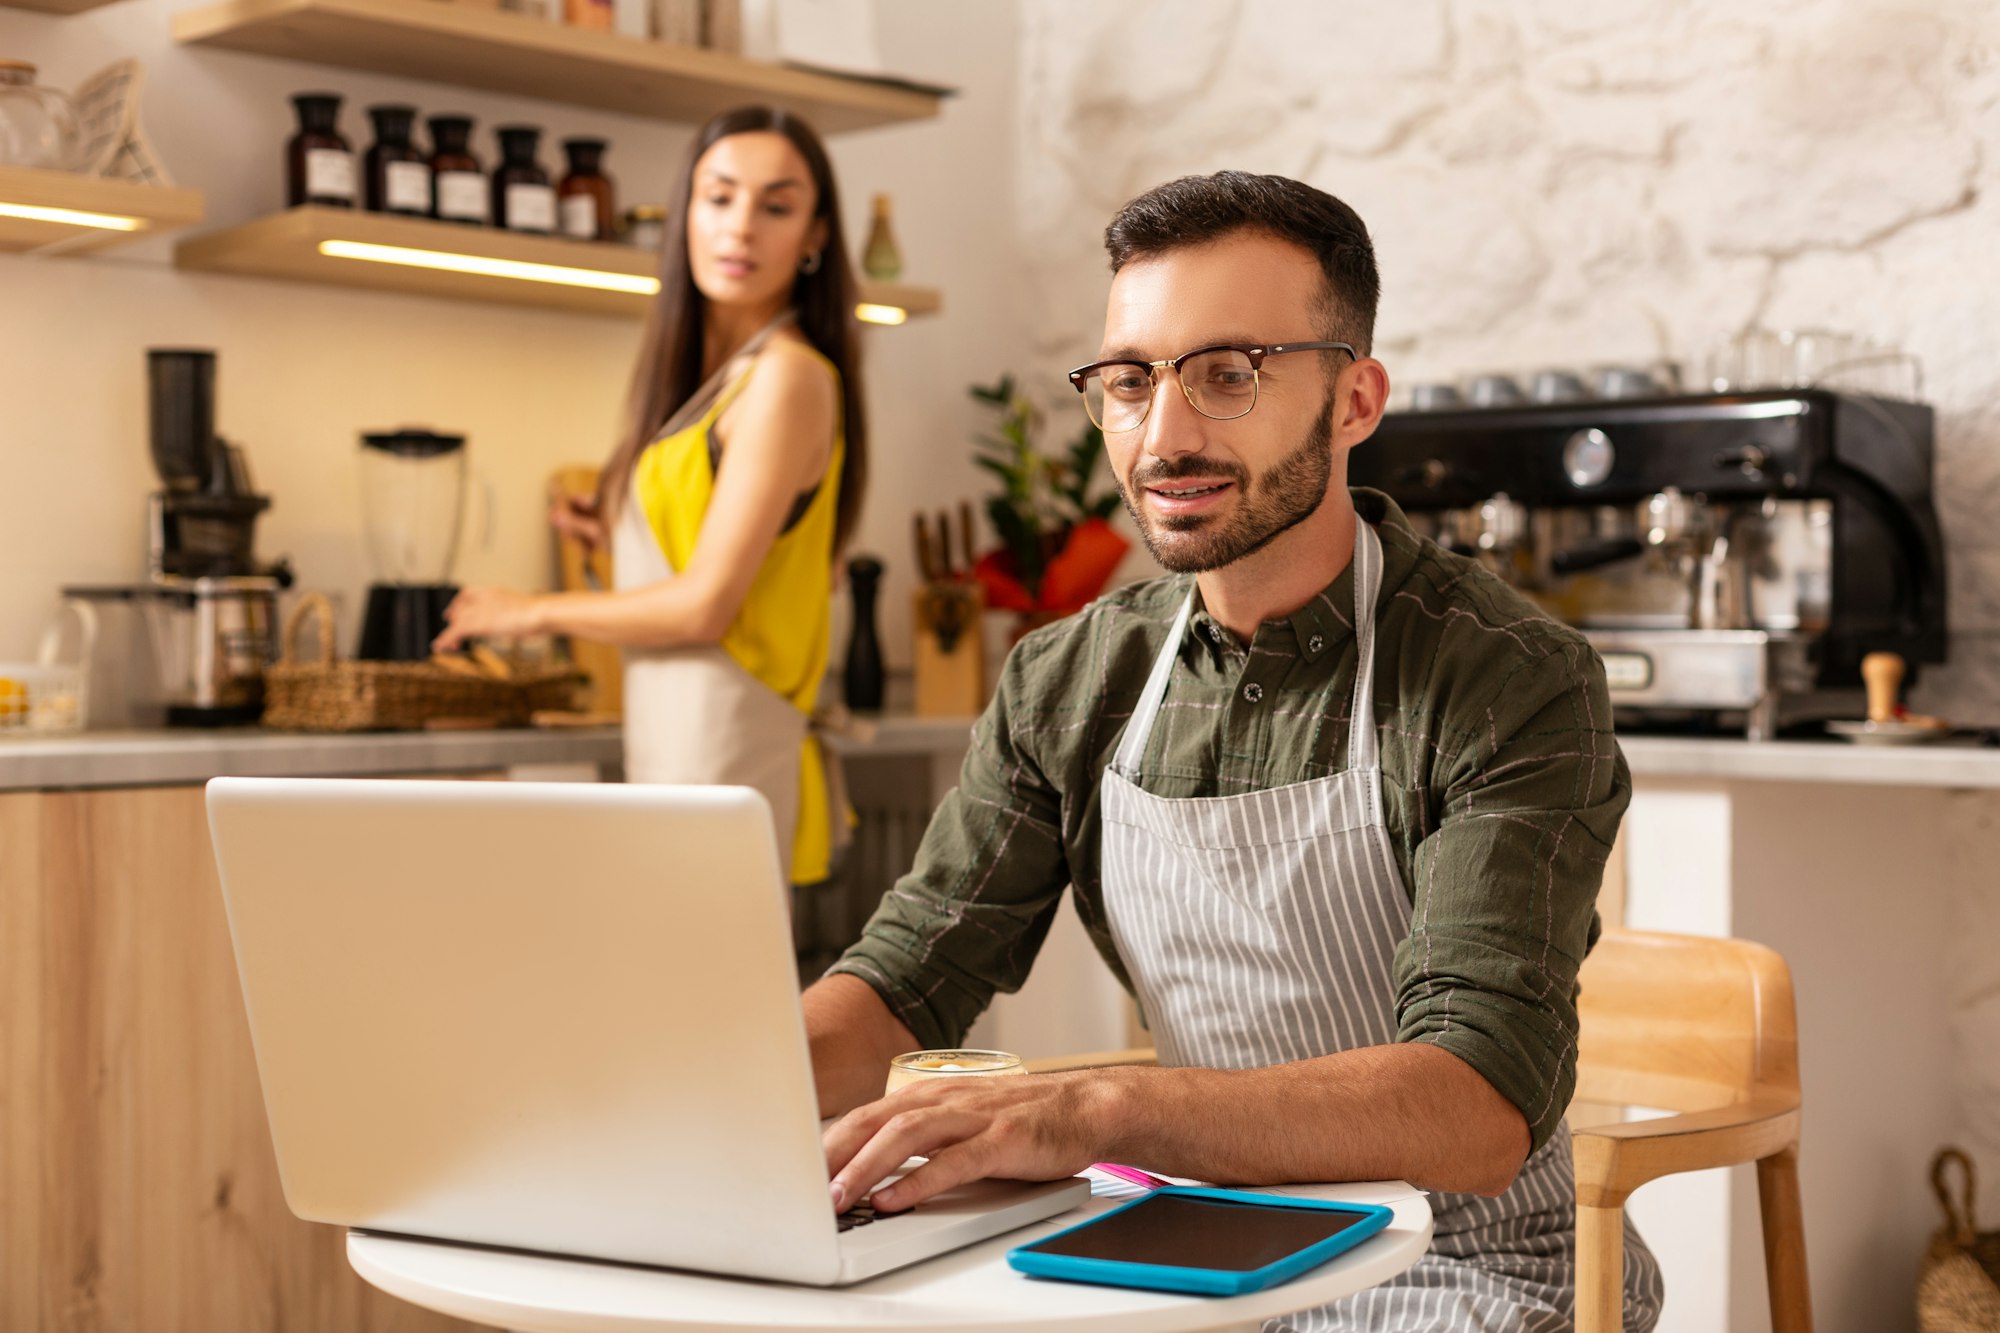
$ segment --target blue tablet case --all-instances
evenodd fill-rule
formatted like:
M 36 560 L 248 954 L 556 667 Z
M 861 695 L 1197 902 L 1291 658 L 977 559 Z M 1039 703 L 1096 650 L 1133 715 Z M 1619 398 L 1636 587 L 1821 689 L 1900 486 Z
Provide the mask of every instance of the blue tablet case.
M 1031 1244 L 1008 1251 L 1008 1263 L 1016 1270 L 1035 1277 L 1192 1294 L 1230 1296 L 1261 1290 L 1292 1280 L 1382 1231 L 1393 1217 L 1393 1210 L 1377 1205 L 1305 1199 L 1239 1190 L 1169 1186 L 1032 1244 L 1043 1244 L 1103 1222 L 1130 1208 L 1139 1207 L 1157 1195 L 1209 1199 L 1269 1207 L 1333 1211 L 1360 1215 L 1360 1220 L 1339 1233 L 1294 1252 L 1266 1266 L 1252 1270 L 1203 1269 L 1039 1252 Z

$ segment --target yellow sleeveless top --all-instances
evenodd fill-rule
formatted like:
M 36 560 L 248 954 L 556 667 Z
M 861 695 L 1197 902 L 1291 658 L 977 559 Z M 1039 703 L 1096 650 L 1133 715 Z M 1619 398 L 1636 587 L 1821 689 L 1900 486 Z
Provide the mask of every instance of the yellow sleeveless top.
M 780 534 L 760 566 L 741 608 L 719 644 L 744 670 L 808 716 L 814 711 L 829 655 L 835 521 L 844 457 L 844 431 L 838 423 L 830 462 L 802 517 Z M 755 373 L 756 362 L 729 385 L 700 419 L 650 445 L 635 463 L 631 491 L 674 571 L 685 571 L 692 557 L 716 481 L 708 444 L 713 427 Z M 825 880 L 830 872 L 832 830 L 825 764 L 817 738 L 809 733 L 802 745 L 797 829 L 794 833 L 791 880 L 801 885 Z M 821 361 L 839 384 L 839 370 L 814 348 L 799 343 Z

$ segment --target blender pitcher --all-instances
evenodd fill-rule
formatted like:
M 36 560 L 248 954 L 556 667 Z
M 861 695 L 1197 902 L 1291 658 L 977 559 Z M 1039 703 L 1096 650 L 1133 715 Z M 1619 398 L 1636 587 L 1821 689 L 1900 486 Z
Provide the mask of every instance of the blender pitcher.
M 430 643 L 444 627 L 444 610 L 459 590 L 450 580 L 460 538 L 468 476 L 464 436 L 412 428 L 362 435 L 361 470 L 366 539 L 376 578 L 368 590 L 358 657 L 376 660 L 423 660 L 430 656 Z M 491 539 L 492 501 L 488 492 L 484 542 Z

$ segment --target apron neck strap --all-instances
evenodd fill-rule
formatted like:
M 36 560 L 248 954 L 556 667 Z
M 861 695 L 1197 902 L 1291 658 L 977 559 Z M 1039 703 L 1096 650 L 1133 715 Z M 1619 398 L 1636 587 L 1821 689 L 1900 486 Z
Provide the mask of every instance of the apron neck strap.
M 1383 559 L 1380 539 L 1373 526 L 1357 514 L 1354 559 L 1355 608 L 1354 623 L 1358 657 L 1356 682 L 1352 702 L 1348 768 L 1353 769 L 1372 769 L 1379 766 L 1378 740 L 1373 705 L 1375 666 L 1375 608 L 1381 585 Z
M 655 434 L 655 438 L 663 438 L 674 434 L 699 419 L 777 332 L 796 322 L 796 311 L 788 307 L 756 332 L 734 353 L 721 364 L 669 418 Z
M 1380 763 L 1373 711 L 1375 603 L 1381 587 L 1382 555 L 1380 540 L 1373 526 L 1357 514 L 1353 566 L 1355 573 L 1355 629 L 1358 657 L 1357 678 L 1353 697 L 1348 768 L 1373 769 Z M 1134 777 L 1167 691 L 1178 651 L 1190 621 L 1197 587 L 1191 585 L 1174 621 L 1114 756 L 1112 768 L 1128 780 Z
M 1130 779 L 1135 773 L 1167 689 L 1180 644 L 1190 622 L 1196 589 L 1192 582 L 1189 591 L 1180 607 L 1163 647 L 1156 660 L 1133 715 L 1126 727 L 1114 757 L 1113 769 Z

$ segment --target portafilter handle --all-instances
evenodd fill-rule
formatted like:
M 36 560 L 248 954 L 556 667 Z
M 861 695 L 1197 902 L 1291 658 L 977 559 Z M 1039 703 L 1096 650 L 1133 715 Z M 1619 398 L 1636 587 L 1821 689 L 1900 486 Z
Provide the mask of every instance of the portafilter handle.
M 1861 659 L 1860 669 L 1866 687 L 1868 722 L 1885 723 L 1895 720 L 1897 698 L 1906 672 L 1906 663 L 1900 655 L 1889 652 L 1870 652 Z

